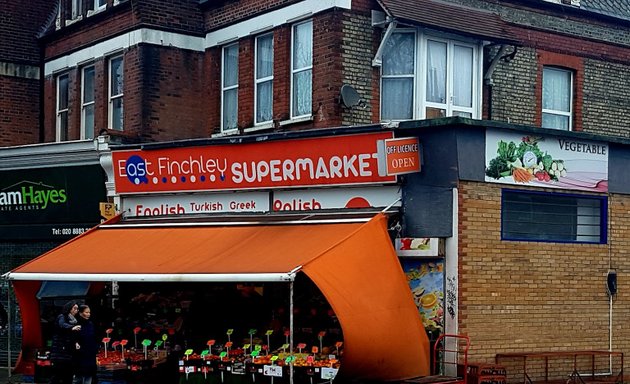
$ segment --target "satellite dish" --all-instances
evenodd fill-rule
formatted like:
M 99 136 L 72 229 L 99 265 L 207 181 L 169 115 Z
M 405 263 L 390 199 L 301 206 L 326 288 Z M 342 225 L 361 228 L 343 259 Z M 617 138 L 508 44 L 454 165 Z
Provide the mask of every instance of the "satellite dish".
M 346 108 L 353 108 L 361 103 L 361 98 L 356 90 L 351 85 L 343 84 L 340 91 L 341 95 L 341 100 Z

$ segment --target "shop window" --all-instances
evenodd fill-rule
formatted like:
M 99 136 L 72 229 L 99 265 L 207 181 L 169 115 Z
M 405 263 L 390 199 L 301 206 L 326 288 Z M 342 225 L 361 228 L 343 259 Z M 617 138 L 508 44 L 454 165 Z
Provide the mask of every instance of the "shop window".
M 313 44 L 312 21 L 308 21 L 294 25 L 292 29 L 292 66 L 291 89 L 291 118 L 312 116 L 312 58 Z
M 571 130 L 572 122 L 572 101 L 573 103 L 572 92 L 573 75 L 572 71 L 551 67 L 543 67 L 543 74 L 542 103 L 542 127 L 563 130 Z
M 606 243 L 607 201 L 605 197 L 593 196 L 521 191 L 517 190 L 503 190 L 501 219 L 502 235 L 503 240 L 543 241 L 554 242 L 589 243 Z
M 89 66 L 82 69 L 81 104 L 81 139 L 94 139 L 94 119 L 95 89 L 94 85 L 95 79 L 95 66 Z
M 436 118 L 450 116 L 459 116 L 471 118 L 479 118 L 479 101 L 481 97 L 478 76 L 480 69 L 480 55 L 478 45 L 461 41 L 440 38 L 423 34 L 418 31 L 401 29 L 394 32 L 386 41 L 382 59 L 381 92 L 381 121 L 393 121 Z
M 69 78 L 67 74 L 57 76 L 56 119 L 56 141 L 68 141 L 68 123 L 69 101 Z
M 222 121 L 221 132 L 236 130 L 238 126 L 238 77 L 239 69 L 238 65 L 239 53 L 239 45 L 237 43 L 223 47 L 222 54 Z
M 271 122 L 273 114 L 273 33 L 256 37 L 255 51 L 255 124 L 262 124 Z
M 121 56 L 110 58 L 109 63 L 109 81 L 108 94 L 109 100 L 108 105 L 109 129 L 123 131 L 123 96 L 124 76 L 123 57 Z

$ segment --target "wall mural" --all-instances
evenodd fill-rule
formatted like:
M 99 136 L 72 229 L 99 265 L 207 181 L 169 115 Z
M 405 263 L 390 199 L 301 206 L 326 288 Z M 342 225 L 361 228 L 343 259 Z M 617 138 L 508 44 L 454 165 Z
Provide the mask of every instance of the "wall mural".
M 429 260 L 407 259 L 402 262 L 405 273 L 425 328 L 429 331 L 438 331 L 443 332 L 444 328 L 444 260 Z

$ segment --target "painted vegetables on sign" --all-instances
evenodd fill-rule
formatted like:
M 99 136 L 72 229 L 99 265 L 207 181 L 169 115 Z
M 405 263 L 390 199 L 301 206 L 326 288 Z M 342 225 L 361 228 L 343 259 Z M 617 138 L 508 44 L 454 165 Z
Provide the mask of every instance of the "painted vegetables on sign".
M 511 176 L 515 182 L 522 183 L 527 183 L 533 180 L 544 182 L 557 181 L 559 177 L 566 176 L 567 170 L 563 160 L 554 159 L 546 151 L 544 152 L 538 147 L 538 143 L 542 138 L 531 136 L 524 136 L 518 145 L 512 141 L 508 143 L 504 141 L 499 141 L 497 151 L 497 157 L 491 159 L 486 169 L 486 175 L 491 178 L 498 179 Z

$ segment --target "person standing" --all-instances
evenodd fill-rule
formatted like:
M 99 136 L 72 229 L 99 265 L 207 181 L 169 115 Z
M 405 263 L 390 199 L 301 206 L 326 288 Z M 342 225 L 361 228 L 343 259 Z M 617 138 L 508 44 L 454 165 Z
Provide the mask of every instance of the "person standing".
M 73 374 L 73 354 L 76 349 L 75 338 L 81 329 L 75 317 L 78 311 L 78 304 L 74 301 L 70 301 L 63 306 L 62 312 L 57 317 L 55 321 L 51 350 L 52 374 L 49 384 L 72 384 Z
M 94 325 L 90 319 L 91 315 L 91 311 L 89 305 L 80 305 L 78 309 L 78 323 L 81 327 L 77 340 L 75 359 L 74 384 L 91 384 L 97 370 L 96 358 L 98 351 L 99 345 L 96 338 L 95 329 Z

